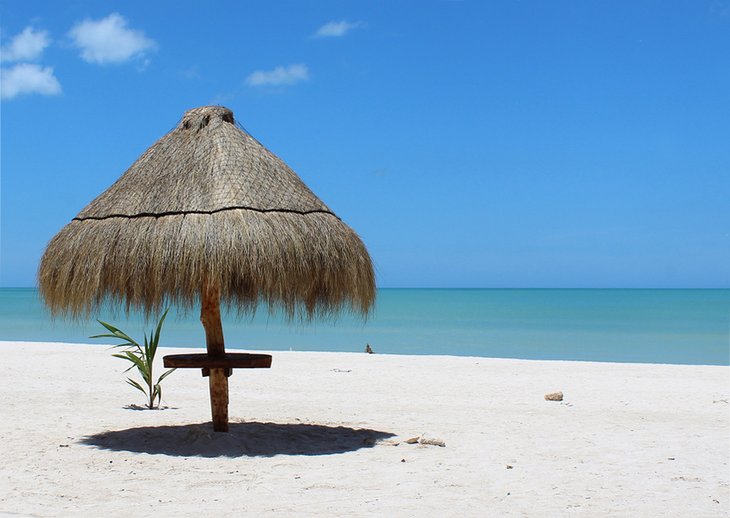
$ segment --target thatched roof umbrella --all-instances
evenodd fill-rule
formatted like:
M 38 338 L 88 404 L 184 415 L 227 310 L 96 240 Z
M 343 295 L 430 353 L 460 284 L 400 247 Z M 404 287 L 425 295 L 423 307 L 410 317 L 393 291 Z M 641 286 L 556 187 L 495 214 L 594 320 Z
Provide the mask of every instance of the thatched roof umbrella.
M 225 107 L 209 106 L 187 110 L 178 126 L 153 145 L 109 188 L 87 206 L 51 240 L 41 260 L 39 271 L 40 294 L 53 313 L 78 317 L 91 314 L 107 301 L 153 313 L 170 303 L 191 307 L 200 303 L 207 344 L 206 362 L 195 364 L 210 373 L 211 402 L 215 430 L 227 429 L 227 376 L 236 362 L 226 361 L 219 307 L 221 302 L 237 307 L 242 313 L 254 311 L 260 302 L 283 309 L 290 317 L 310 318 L 347 309 L 367 315 L 375 299 L 374 274 L 369 254 L 359 237 L 313 194 L 292 169 L 234 123 L 233 113 Z

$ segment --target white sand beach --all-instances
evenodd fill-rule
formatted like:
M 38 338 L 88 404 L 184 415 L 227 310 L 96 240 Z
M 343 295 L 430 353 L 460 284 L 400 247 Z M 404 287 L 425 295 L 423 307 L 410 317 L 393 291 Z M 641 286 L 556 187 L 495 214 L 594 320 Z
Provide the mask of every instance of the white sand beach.
M 0 342 L 2 358 L 0 516 L 574 516 L 727 516 L 730 505 L 730 371 L 729 367 L 506 360 L 470 357 L 374 355 L 343 353 L 273 352 L 272 369 L 236 370 L 230 380 L 230 434 L 214 434 L 210 426 L 207 381 L 197 369 L 179 370 L 163 382 L 163 411 L 139 411 L 128 406 L 143 403 L 142 395 L 124 383 L 125 362 L 111 357 L 106 346 Z M 415 436 L 444 442 L 445 446 L 404 442 Z M 545 401 L 545 393 L 563 391 L 563 402 Z M 164 349 L 161 354 L 192 351 Z

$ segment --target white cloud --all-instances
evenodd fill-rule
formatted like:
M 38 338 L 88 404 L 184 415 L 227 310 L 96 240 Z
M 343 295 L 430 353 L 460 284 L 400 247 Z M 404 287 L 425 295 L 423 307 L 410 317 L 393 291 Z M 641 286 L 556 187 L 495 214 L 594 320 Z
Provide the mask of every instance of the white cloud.
M 304 81 L 309 79 L 309 71 L 307 66 L 303 64 L 294 64 L 287 67 L 279 66 L 272 70 L 268 71 L 255 71 L 247 77 L 246 82 L 249 86 L 277 86 L 292 85 L 299 82 Z
M 53 73 L 53 67 L 42 67 L 36 64 L 21 63 L 9 68 L 4 68 L 0 69 L 0 98 L 5 99 L 11 99 L 19 95 L 35 93 L 45 95 L 55 95 L 61 93 L 61 86 Z
M 351 23 L 343 20 L 338 22 L 332 21 L 320 27 L 316 32 L 314 36 L 317 37 L 341 37 L 347 34 L 351 30 L 361 26 L 363 22 L 357 22 Z
M 49 37 L 47 31 L 36 31 L 31 27 L 26 27 L 21 33 L 15 36 L 7 46 L 3 46 L 0 50 L 0 59 L 5 62 L 34 60 L 39 58 L 45 49 L 50 43 Z
M 81 49 L 81 56 L 86 62 L 101 64 L 124 62 L 136 57 L 141 57 L 148 51 L 154 50 L 157 46 L 155 41 L 145 36 L 143 32 L 128 28 L 126 19 L 115 12 L 105 18 L 98 20 L 85 20 L 73 26 L 69 33 L 75 46 Z

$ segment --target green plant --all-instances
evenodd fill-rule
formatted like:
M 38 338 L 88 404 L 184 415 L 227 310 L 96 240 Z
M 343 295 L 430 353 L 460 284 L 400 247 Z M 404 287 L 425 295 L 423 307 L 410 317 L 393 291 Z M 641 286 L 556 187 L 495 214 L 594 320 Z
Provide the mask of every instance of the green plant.
M 127 383 L 144 393 L 147 399 L 146 408 L 155 409 L 155 399 L 159 408 L 162 395 L 161 381 L 176 369 L 170 369 L 165 372 L 153 383 L 153 363 L 157 350 L 162 326 L 169 309 L 168 307 L 163 314 L 158 323 L 155 331 L 148 336 L 144 334 L 144 346 L 141 345 L 122 331 L 108 323 L 99 320 L 97 321 L 111 333 L 91 336 L 90 338 L 116 338 L 125 342 L 112 346 L 116 348 L 127 348 L 121 353 L 113 354 L 112 356 L 129 361 L 132 365 L 124 372 L 127 372 L 136 367 L 146 386 L 146 388 L 131 378 L 127 378 Z

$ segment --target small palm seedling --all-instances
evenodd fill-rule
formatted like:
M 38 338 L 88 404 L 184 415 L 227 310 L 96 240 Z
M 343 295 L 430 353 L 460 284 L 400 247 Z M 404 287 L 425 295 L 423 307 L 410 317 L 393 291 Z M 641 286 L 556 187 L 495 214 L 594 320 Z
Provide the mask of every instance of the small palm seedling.
M 108 323 L 99 320 L 97 321 L 111 333 L 92 336 L 89 338 L 114 338 L 125 341 L 112 347 L 117 348 L 126 348 L 123 352 L 114 354 L 112 356 L 129 361 L 132 365 L 124 372 L 127 372 L 136 367 L 146 387 L 131 378 L 127 378 L 127 383 L 144 393 L 147 400 L 146 407 L 152 409 L 159 406 L 162 395 L 161 381 L 176 369 L 170 369 L 165 372 L 154 383 L 153 372 L 153 363 L 157 350 L 162 326 L 169 309 L 169 307 L 161 317 L 154 332 L 144 336 L 144 345 L 141 345 L 122 331 Z

